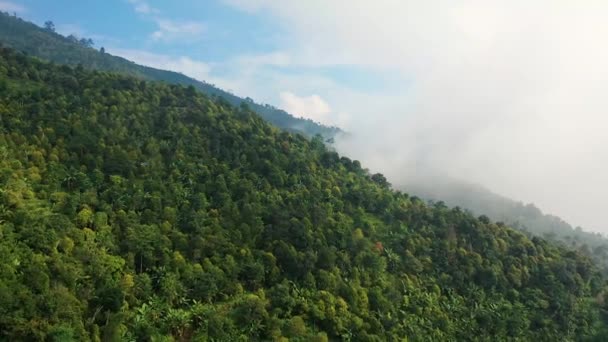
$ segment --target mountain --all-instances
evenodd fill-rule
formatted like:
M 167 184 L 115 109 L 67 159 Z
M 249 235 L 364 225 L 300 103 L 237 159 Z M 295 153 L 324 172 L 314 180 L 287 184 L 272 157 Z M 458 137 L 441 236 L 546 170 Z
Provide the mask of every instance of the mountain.
M 425 199 L 435 201 L 441 201 L 450 206 L 455 206 L 472 211 L 475 215 L 486 215 L 493 220 L 503 222 L 510 226 L 534 235 L 542 237 L 578 250 L 592 258 L 604 273 L 608 274 L 608 240 L 600 234 L 586 231 L 579 227 L 574 227 L 559 217 L 553 215 L 545 214 L 533 204 L 525 204 L 497 194 L 479 185 L 448 179 L 444 177 L 436 177 L 431 181 L 419 180 L 410 184 L 399 186 L 399 188 L 407 189 L 410 193 Z
M 412 340 L 454 341 L 477 340 L 550 340 L 571 341 L 605 337 L 605 279 L 585 255 L 493 222 L 441 204 L 428 205 L 421 200 L 392 190 L 382 174 L 369 175 L 359 163 L 329 150 L 319 136 L 311 140 L 272 127 L 246 106 L 237 107 L 188 87 L 150 82 L 128 76 L 55 65 L 3 48 L 0 57 L 0 340 L 103 341 L 125 340 L 232 341 L 240 340 L 315 341 L 340 340 L 373 341 Z
M 92 48 L 89 42 L 85 39 L 80 40 L 73 36 L 65 37 L 48 29 L 44 29 L 32 23 L 0 11 L 0 43 L 31 55 L 60 64 L 73 66 L 82 65 L 84 68 L 112 72 L 118 72 L 148 80 L 163 81 L 169 83 L 187 86 L 192 85 L 198 90 L 208 95 L 222 98 L 233 106 L 238 106 L 242 103 L 247 104 L 252 110 L 271 123 L 277 126 L 290 131 L 299 132 L 311 137 L 319 134 L 329 140 L 341 131 L 337 127 L 324 126 L 309 119 L 297 118 L 282 110 L 266 104 L 259 104 L 248 98 L 241 98 L 205 82 L 196 80 L 179 73 L 139 65 L 125 59 Z

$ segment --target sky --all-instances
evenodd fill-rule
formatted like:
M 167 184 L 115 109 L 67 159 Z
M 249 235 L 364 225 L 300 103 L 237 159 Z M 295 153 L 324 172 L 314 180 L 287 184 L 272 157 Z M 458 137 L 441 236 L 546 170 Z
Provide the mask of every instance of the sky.
M 84 1 L 0 0 L 0 8 L 39 24 L 52 19 L 60 33 L 93 38 L 97 47 L 146 65 L 178 71 L 256 101 L 275 105 L 293 114 L 340 127 L 351 133 L 350 138 L 337 139 L 337 150 L 361 162 L 371 170 L 384 173 L 395 184 L 407 184 L 426 174 L 438 174 L 481 184 L 498 193 L 526 203 L 533 202 L 543 210 L 592 231 L 608 232 L 604 191 L 608 190 L 608 100 L 607 91 L 608 63 L 608 2 L 601 0 L 570 1 L 566 0 L 426 0 L 317 0 L 295 1 L 269 0 L 122 0 Z

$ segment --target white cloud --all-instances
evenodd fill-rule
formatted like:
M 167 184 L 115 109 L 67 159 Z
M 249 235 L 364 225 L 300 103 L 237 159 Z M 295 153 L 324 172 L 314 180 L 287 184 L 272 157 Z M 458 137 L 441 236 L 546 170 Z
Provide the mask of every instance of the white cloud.
M 150 38 L 155 41 L 171 42 L 178 41 L 199 39 L 204 32 L 206 27 L 203 23 L 189 20 L 180 20 L 170 19 L 163 16 L 160 10 L 151 6 L 149 3 L 143 0 L 128 0 L 136 12 L 149 19 L 155 22 L 157 29 L 150 34 Z
M 179 39 L 185 39 L 200 38 L 200 36 L 205 30 L 205 25 L 199 22 L 189 21 L 180 22 L 167 19 L 154 19 L 159 29 L 152 33 L 151 37 L 155 40 L 173 41 Z
M 182 73 L 201 81 L 206 81 L 210 79 L 209 75 L 211 68 L 208 64 L 200 61 L 194 60 L 189 57 L 181 56 L 176 57 L 139 50 L 108 48 L 107 52 L 127 59 L 140 64 L 160 69 L 173 71 Z
M 300 117 L 310 119 L 316 122 L 319 122 L 327 124 L 329 119 L 328 116 L 332 111 L 328 103 L 319 96 L 317 95 L 313 95 L 302 97 L 298 96 L 291 92 L 284 91 L 280 93 L 281 103 L 281 107 L 288 112 Z
M 0 11 L 2 11 L 10 13 L 16 12 L 18 13 L 22 13 L 27 11 L 25 7 L 22 5 L 13 2 L 7 1 L 0 1 Z
M 159 10 L 149 5 L 150 4 L 145 1 L 141 0 L 127 0 L 133 5 L 136 12 L 142 14 L 155 14 L 159 13 Z
M 282 1 L 260 0 L 224 0 L 229 4 L 246 11 L 272 16 L 285 31 L 280 47 L 294 65 L 325 66 L 356 66 L 360 68 L 390 70 L 409 82 L 406 89 L 395 89 L 383 96 L 358 93 L 339 85 L 303 91 L 307 84 L 282 86 L 296 93 L 318 94 L 331 103 L 335 112 L 349 113 L 352 117 L 349 128 L 359 140 L 340 142 L 342 151 L 389 175 L 393 182 L 405 181 L 419 172 L 441 170 L 450 176 L 480 183 L 514 198 L 530 201 L 577 224 L 600 230 L 605 223 L 603 215 L 604 189 L 608 188 L 608 145 L 605 86 L 608 75 L 608 47 L 604 44 L 608 37 L 608 2 L 597 0 L 578 2 L 546 0 L 533 1 L 469 0 L 460 1 L 334 0 Z M 261 82 L 250 81 L 254 87 Z

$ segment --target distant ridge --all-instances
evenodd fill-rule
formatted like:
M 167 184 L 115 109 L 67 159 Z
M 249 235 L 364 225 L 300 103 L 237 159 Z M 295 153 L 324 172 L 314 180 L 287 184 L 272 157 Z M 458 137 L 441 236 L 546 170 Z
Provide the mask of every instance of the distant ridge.
M 495 193 L 480 185 L 441 177 L 434 177 L 433 181 L 421 180 L 397 187 L 406 190 L 410 193 L 430 201 L 440 201 L 449 206 L 456 206 L 470 211 L 476 215 L 485 215 L 493 220 L 501 222 L 528 233 L 560 243 L 570 248 L 576 249 L 594 259 L 603 272 L 608 274 L 608 239 L 598 233 L 586 231 L 579 227 L 574 227 L 560 217 L 544 213 L 532 203 L 525 204 Z
M 56 63 L 74 66 L 79 65 L 89 69 L 121 73 L 148 80 L 161 81 L 188 86 L 192 86 L 210 96 L 223 98 L 229 104 L 237 107 L 244 103 L 252 110 L 269 122 L 283 129 L 294 132 L 298 132 L 310 137 L 318 134 L 329 140 L 341 131 L 338 127 L 326 126 L 308 119 L 298 118 L 282 110 L 270 105 L 256 103 L 252 99 L 239 97 L 206 82 L 197 80 L 177 72 L 162 70 L 137 64 L 124 58 L 112 55 L 93 48 L 86 44 L 81 44 L 76 37 L 65 37 L 53 31 L 45 29 L 23 19 L 0 12 L 0 43 L 30 55 Z

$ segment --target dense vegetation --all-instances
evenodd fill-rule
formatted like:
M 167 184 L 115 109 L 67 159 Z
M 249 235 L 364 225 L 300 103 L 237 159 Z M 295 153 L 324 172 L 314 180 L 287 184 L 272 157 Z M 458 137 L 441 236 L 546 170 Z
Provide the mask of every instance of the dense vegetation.
M 369 175 L 360 164 L 327 149 L 319 137 L 311 140 L 273 128 L 248 109 L 205 96 L 192 87 L 150 83 L 130 77 L 53 65 L 2 48 L 0 56 L 0 340 L 198 340 L 205 341 L 266 340 L 321 341 L 332 339 L 367 341 L 404 340 L 577 340 L 601 334 L 604 280 L 585 256 L 489 221 L 440 204 L 432 206 L 391 189 L 382 174 Z
M 57 63 L 74 66 L 81 65 L 86 68 L 104 71 L 118 72 L 144 79 L 160 81 L 187 86 L 192 85 L 198 90 L 210 96 L 221 97 L 233 106 L 239 106 L 243 101 L 255 112 L 268 121 L 286 130 L 303 133 L 311 137 L 319 134 L 329 140 L 341 130 L 337 128 L 324 126 L 309 119 L 296 118 L 284 111 L 269 105 L 256 103 L 250 98 L 244 99 L 218 88 L 211 84 L 196 80 L 179 73 L 139 65 L 120 57 L 114 56 L 101 50 L 92 49 L 93 42 L 89 39 L 76 37 L 72 35 L 66 37 L 54 32 L 52 22 L 47 22 L 44 29 L 34 24 L 0 11 L 0 42 L 5 45 L 34 56 Z
M 426 199 L 434 201 L 442 201 L 451 206 L 457 206 L 469 210 L 478 215 L 486 215 L 493 220 L 503 222 L 510 226 L 521 230 L 529 234 L 543 237 L 555 243 L 563 244 L 571 249 L 575 249 L 592 258 L 605 274 L 608 274 L 608 239 L 597 233 L 588 232 L 579 227 L 573 227 L 561 218 L 553 215 L 545 214 L 533 204 L 524 204 L 494 193 L 478 185 L 449 180 L 439 181 L 435 180 L 431 182 L 418 182 L 402 187 L 408 189 L 411 193 Z

